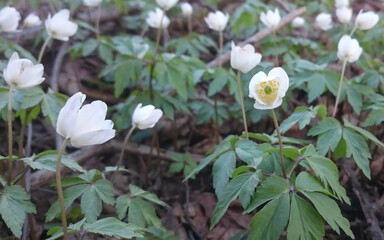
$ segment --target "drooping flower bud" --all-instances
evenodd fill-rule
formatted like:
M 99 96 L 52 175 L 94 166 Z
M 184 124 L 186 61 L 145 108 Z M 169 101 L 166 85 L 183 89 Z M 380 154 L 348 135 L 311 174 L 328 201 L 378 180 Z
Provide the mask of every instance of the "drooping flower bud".
M 205 16 L 205 21 L 210 29 L 212 29 L 216 31 L 223 31 L 225 28 L 227 24 L 229 19 L 229 15 L 217 10 L 216 12 L 210 12 L 206 18 Z
M 254 48 L 252 45 L 248 44 L 243 47 L 237 46 L 232 41 L 232 48 L 231 52 L 230 61 L 231 67 L 237 70 L 239 70 L 243 73 L 247 73 L 248 72 L 256 66 L 260 61 L 262 56 L 260 53 L 256 53 Z
M 132 125 L 140 129 L 145 129 L 154 127 L 154 126 L 162 116 L 163 114 L 162 110 L 158 109 L 157 109 L 152 105 L 147 105 L 143 107 L 142 108 L 142 103 L 138 104 L 133 113 L 132 118 Z
M 360 47 L 359 42 L 355 39 L 351 39 L 351 37 L 347 35 L 344 35 L 340 40 L 338 44 L 338 54 L 337 52 L 338 58 L 342 61 L 347 61 L 351 63 L 357 61 L 360 56 L 362 52 L 362 48 Z
M 70 36 L 71 37 L 77 32 L 78 26 L 76 23 L 69 21 L 70 13 L 71 12 L 67 9 L 63 9 L 56 13 L 52 16 L 49 14 L 47 19 L 45 21 L 45 25 L 48 35 L 55 39 L 63 41 L 68 41 Z

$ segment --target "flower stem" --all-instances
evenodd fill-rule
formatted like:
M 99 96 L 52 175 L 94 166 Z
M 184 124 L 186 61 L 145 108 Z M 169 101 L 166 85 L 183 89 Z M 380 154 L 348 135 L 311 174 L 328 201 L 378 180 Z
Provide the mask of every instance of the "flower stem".
M 67 225 L 65 207 L 64 203 L 64 199 L 61 181 L 61 162 L 63 154 L 67 145 L 69 141 L 69 137 L 65 139 L 59 151 L 56 164 L 56 180 L 57 190 L 59 201 L 61 212 L 61 216 L 63 231 L 63 238 L 64 240 L 68 240 Z
M 7 110 L 8 110 L 7 114 L 8 122 L 8 184 L 11 184 L 13 167 L 13 143 L 12 134 L 13 136 L 12 129 L 12 102 L 13 86 L 11 85 L 9 90 L 8 99 L 8 106 Z
M 356 24 L 349 35 L 350 36 L 352 36 L 357 29 L 358 28 Z
M 26 111 L 24 122 L 23 120 L 22 125 L 18 141 L 18 157 L 22 159 L 23 153 L 24 137 L 27 124 L 30 112 L 28 108 Z
M 237 73 L 237 84 L 239 96 L 240 103 L 242 111 L 243 120 L 245 133 L 246 133 L 246 138 L 249 139 L 248 132 L 246 116 L 245 111 L 244 103 L 243 99 L 242 86 L 240 77 L 241 73 L 239 70 Z
M 153 76 L 154 69 L 156 65 L 158 52 L 159 50 L 160 41 L 162 30 L 161 26 L 160 28 L 157 29 L 156 40 L 155 51 L 151 66 L 150 74 L 149 79 L 149 94 L 150 100 L 153 100 Z M 163 18 L 165 14 L 164 11 L 161 20 L 161 24 L 162 22 Z
M 273 34 L 273 42 L 274 46 L 275 62 L 276 66 L 280 65 L 279 64 L 279 61 L 277 52 L 276 37 L 276 32 L 274 29 Z
M 222 61 L 223 47 L 223 31 L 219 31 L 219 66 L 221 69 L 222 65 Z
M 42 57 L 44 53 L 48 43 L 51 38 L 49 35 L 46 40 L 45 40 L 41 49 L 39 55 L 37 62 L 37 63 L 41 63 Z
M 332 116 L 332 117 L 336 117 L 335 116 L 337 112 L 338 104 L 341 92 L 343 80 L 345 72 L 346 65 L 347 61 L 344 61 L 343 63 L 341 76 L 340 79 L 338 91 L 337 96 L 335 101 L 335 105 L 334 110 Z
M 113 175 L 112 176 L 111 181 L 113 182 L 114 179 L 122 164 L 123 156 L 124 156 L 125 148 L 132 134 L 136 127 L 134 126 L 133 125 L 126 136 L 125 141 L 124 139 L 123 145 L 121 149 L 120 157 L 118 163 L 117 167 Z
M 277 120 L 275 113 L 273 109 L 271 109 L 273 121 L 277 132 L 279 143 L 280 152 L 281 164 L 283 175 L 284 178 L 286 178 L 285 162 L 283 152 L 282 139 L 281 134 Z
M 192 16 L 188 16 L 188 33 L 190 37 L 192 33 Z

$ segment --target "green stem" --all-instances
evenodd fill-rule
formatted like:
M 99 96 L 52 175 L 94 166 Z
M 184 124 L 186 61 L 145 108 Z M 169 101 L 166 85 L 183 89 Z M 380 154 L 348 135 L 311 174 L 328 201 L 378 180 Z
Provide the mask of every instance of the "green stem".
M 153 99 L 153 76 L 154 69 L 156 65 L 159 48 L 161 35 L 162 29 L 163 28 L 158 28 L 157 31 L 156 40 L 155 51 L 153 59 L 151 64 L 149 80 L 149 95 L 151 102 Z M 164 11 L 161 19 L 161 23 L 165 14 L 165 12 Z
M 45 40 L 41 49 L 39 55 L 37 63 L 41 63 L 42 57 L 44 53 L 48 43 L 51 38 L 49 35 L 46 40 Z
M 221 69 L 222 65 L 222 61 L 223 47 L 223 31 L 219 31 L 219 66 Z
M 290 177 L 294 170 L 298 165 L 301 161 L 305 159 L 303 156 L 299 156 L 294 162 L 294 163 L 289 166 L 287 170 L 287 179 L 290 179 Z
M 22 159 L 23 153 L 24 137 L 27 124 L 29 116 L 30 111 L 27 108 L 24 121 L 23 120 L 22 125 L 18 141 L 18 157 Z
M 57 190 L 60 206 L 61 212 L 61 216 L 63 231 L 63 238 L 64 240 L 68 240 L 67 225 L 65 207 L 64 203 L 64 199 L 61 181 L 61 162 L 63 154 L 69 141 L 69 137 L 65 139 L 59 151 L 56 164 L 56 180 Z
M 8 122 L 8 184 L 10 184 L 12 179 L 13 163 L 13 141 L 12 134 L 13 136 L 12 129 L 12 102 L 13 86 L 11 85 L 9 90 L 8 99 L 8 106 L 7 110 L 8 110 L 7 114 Z
M 123 157 L 125 152 L 125 148 L 132 134 L 136 127 L 134 126 L 133 125 L 126 136 L 125 141 L 124 139 L 123 145 L 121 149 L 121 151 L 118 163 L 116 170 L 113 175 L 111 179 L 112 183 L 114 179 L 122 164 Z
M 336 117 L 335 116 L 337 112 L 338 104 L 341 93 L 342 85 L 345 72 L 346 64 L 347 63 L 346 59 L 343 63 L 341 76 L 340 79 L 338 91 L 337 96 L 335 101 L 335 105 L 334 110 L 332 116 L 332 117 Z
M 245 111 L 244 103 L 243 99 L 242 86 L 240 77 L 241 73 L 239 70 L 237 73 L 237 84 L 239 96 L 240 103 L 242 111 L 243 120 L 245 133 L 246 133 L 246 138 L 249 139 L 248 132 L 246 116 Z
M 188 32 L 190 37 L 191 37 L 192 31 L 192 16 L 188 16 Z
M 277 132 L 279 143 L 280 152 L 281 164 L 283 175 L 284 178 L 286 178 L 285 162 L 284 158 L 283 149 L 281 133 L 279 127 L 275 113 L 273 109 L 271 109 L 273 121 Z
M 352 36 L 357 29 L 358 28 L 356 24 L 349 35 L 350 36 Z

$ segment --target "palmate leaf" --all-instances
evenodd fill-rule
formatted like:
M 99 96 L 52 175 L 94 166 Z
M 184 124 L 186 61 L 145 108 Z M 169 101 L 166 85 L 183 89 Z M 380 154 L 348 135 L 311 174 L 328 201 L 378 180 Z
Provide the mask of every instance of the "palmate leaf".
M 291 196 L 291 202 L 290 215 L 289 222 L 287 230 L 287 239 L 290 240 L 308 239 L 315 240 L 322 240 L 325 233 L 323 220 L 314 208 L 306 201 L 297 195 L 294 192 Z
M 248 172 L 240 175 L 230 181 L 225 187 L 223 191 L 218 197 L 218 202 L 213 212 L 213 216 L 211 220 L 211 225 L 210 230 L 216 225 L 227 210 L 231 202 L 239 196 L 241 204 L 245 207 L 249 203 L 250 199 L 253 194 L 255 189 L 259 182 L 259 178 L 258 173 L 252 173 Z
M 84 229 L 86 232 L 95 233 L 106 236 L 110 236 L 116 238 L 121 238 L 130 239 L 136 237 L 141 238 L 139 237 L 144 237 L 137 230 L 141 230 L 136 227 L 130 224 L 128 224 L 117 219 L 112 217 L 107 217 L 109 218 L 104 218 L 97 221 L 91 224 L 86 224 L 84 225 Z
M 236 166 L 236 155 L 234 151 L 228 151 L 220 156 L 214 163 L 212 173 L 213 171 L 213 185 L 215 189 L 215 192 L 217 196 L 221 195 L 231 176 Z
M 27 213 L 36 213 L 36 209 L 34 204 L 29 201 L 30 197 L 21 186 L 14 185 L 12 186 L 8 186 L 3 189 L 0 199 L 0 213 L 2 218 L 5 222 L 7 226 L 11 229 L 12 233 L 17 237 L 21 237 L 22 233 L 22 229 Z
M 348 219 L 343 217 L 339 208 L 337 204 L 334 200 L 327 196 L 321 193 L 313 192 L 309 192 L 303 191 L 302 193 L 313 203 L 316 209 L 320 214 L 337 233 L 340 234 L 340 228 L 350 237 L 354 240 L 354 235 L 350 229 L 350 225 Z
M 380 109 L 374 109 L 371 111 L 362 125 L 364 127 L 366 127 L 374 125 L 378 125 L 384 122 L 384 109 L 382 108 L 378 108 Z M 1 103 L 1 99 L 0 101 Z
M 142 199 L 136 198 L 134 198 L 129 201 L 128 214 L 128 222 L 135 225 L 139 227 L 153 226 L 158 229 L 163 229 L 162 223 L 160 218 L 157 215 L 154 206 L 150 203 L 149 202 Z
M 280 128 L 281 132 L 284 133 L 289 130 L 292 126 L 298 123 L 299 125 L 299 129 L 301 130 L 307 125 L 310 123 L 311 119 L 315 118 L 318 114 L 322 116 L 323 116 L 324 112 L 326 112 L 326 108 L 324 105 L 320 105 L 313 108 L 311 106 L 310 108 L 304 107 L 297 107 L 294 112 L 293 114 L 292 114 L 281 123 Z
M 306 158 L 306 162 L 308 163 L 315 173 L 321 180 L 325 185 L 329 185 L 338 199 L 343 201 L 350 205 L 350 201 L 346 194 L 346 193 L 345 189 L 341 186 L 338 180 L 339 176 L 338 170 L 336 165 L 330 160 L 327 158 L 320 156 L 310 156 Z
M 235 150 L 237 155 L 241 160 L 255 168 L 257 168 L 258 165 L 261 161 L 263 156 L 263 152 L 254 141 L 252 141 L 245 139 L 241 139 L 235 143 Z
M 259 206 L 267 202 L 278 198 L 282 195 L 286 193 L 288 193 L 290 188 L 288 183 L 282 178 L 277 176 L 271 176 L 262 182 L 261 186 L 258 187 L 250 203 L 246 209 L 245 208 L 244 213 L 248 213 L 252 211 L 258 207 Z
M 295 181 L 295 189 L 299 191 L 316 192 L 320 192 L 333 196 L 333 195 L 329 190 L 325 188 L 320 180 L 316 177 L 306 172 L 301 172 L 297 177 Z
M 324 156 L 328 151 L 330 148 L 333 152 L 334 151 L 342 137 L 342 129 L 340 124 L 337 120 L 333 118 L 329 117 L 325 118 L 319 122 L 312 128 L 308 131 L 308 136 L 318 136 L 318 140 L 316 145 L 319 155 L 320 155 Z
M 365 176 L 369 179 L 370 179 L 370 171 L 369 160 L 371 157 L 368 146 L 364 138 L 359 134 L 355 132 L 348 128 L 345 128 L 343 132 L 343 139 L 345 140 L 346 144 L 346 156 L 348 157 L 353 156 L 353 158 L 356 163 L 363 172 Z
M 284 193 L 277 198 L 272 200 L 263 207 L 252 219 L 250 224 L 249 233 L 249 239 L 256 240 L 278 240 L 283 232 L 287 224 L 289 217 L 289 193 Z
M 131 194 L 132 197 L 139 196 L 147 200 L 157 204 L 164 207 L 169 207 L 166 203 L 160 200 L 156 195 L 146 191 L 136 186 L 137 185 L 130 184 L 129 187 Z
M 344 119 L 344 123 L 345 127 L 349 128 L 359 133 L 366 138 L 367 138 L 372 141 L 377 145 L 380 147 L 384 148 L 384 143 L 382 142 L 371 133 L 364 129 L 353 125 L 350 123 L 349 123 L 347 119 Z

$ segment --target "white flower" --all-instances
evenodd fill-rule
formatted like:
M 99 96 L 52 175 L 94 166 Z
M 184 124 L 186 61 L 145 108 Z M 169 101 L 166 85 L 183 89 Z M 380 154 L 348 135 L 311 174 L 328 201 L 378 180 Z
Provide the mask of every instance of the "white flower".
M 115 136 L 115 131 L 113 128 L 113 122 L 110 120 L 105 120 L 107 110 L 107 106 L 104 102 L 97 100 L 83 106 L 82 105 L 87 95 L 78 92 L 68 99 L 66 103 L 59 113 L 56 128 L 57 133 L 66 139 L 70 139 L 71 144 L 76 147 L 80 147 L 88 145 L 102 144 Z
M 305 22 L 305 19 L 302 17 L 295 17 L 292 22 L 292 27 L 296 28 L 304 26 Z
M 34 13 L 30 13 L 24 20 L 24 26 L 28 28 L 29 27 L 34 27 L 39 26 L 43 23 L 42 22 L 38 16 Z
M 212 29 L 218 31 L 223 31 L 225 28 L 227 24 L 229 19 L 229 15 L 227 14 L 224 15 L 224 13 L 218 10 L 215 12 L 210 12 L 206 18 L 205 16 L 205 21 L 210 29 Z
M 363 13 L 361 9 L 355 20 L 355 25 L 356 25 L 358 29 L 363 30 L 371 29 L 372 28 L 377 24 L 379 20 L 379 16 L 375 13 L 371 11 L 370 11 Z
M 264 25 L 266 25 L 268 28 L 275 29 L 279 23 L 281 19 L 280 14 L 278 9 L 276 8 L 274 11 L 268 10 L 267 13 L 262 12 L 260 16 L 260 19 Z
M 83 0 L 83 4 L 89 7 L 96 7 L 100 5 L 102 1 L 103 0 Z
M 68 41 L 70 36 L 72 36 L 77 32 L 78 26 L 76 23 L 69 21 L 70 14 L 70 10 L 64 9 L 58 12 L 51 17 L 50 13 L 45 21 L 45 25 L 48 35 L 55 39 L 63 41 Z
M 0 10 L 0 30 L 6 32 L 11 32 L 16 31 L 19 21 L 21 18 L 20 14 L 15 8 L 6 6 Z
M 156 8 L 155 11 L 150 11 L 146 19 L 147 24 L 153 28 L 166 28 L 169 26 L 170 22 L 169 18 L 165 15 L 165 14 L 160 8 Z
M 362 52 L 362 48 L 360 47 L 359 42 L 355 39 L 351 39 L 351 37 L 347 35 L 344 35 L 340 40 L 338 44 L 338 51 L 337 55 L 341 61 L 347 61 L 351 63 L 357 61 L 360 56 Z
M 326 31 L 332 28 L 332 18 L 330 14 L 324 13 L 320 13 L 316 18 L 315 22 L 318 27 L 323 30 Z
M 335 2 L 335 6 L 336 8 L 349 7 L 349 0 L 336 0 Z
M 349 23 L 352 17 L 352 9 L 347 7 L 336 8 L 336 15 L 339 21 L 344 24 Z
M 180 4 L 181 12 L 182 10 L 182 15 L 185 17 L 189 17 L 191 16 L 193 12 L 193 8 L 192 8 L 191 4 L 188 3 L 188 2 L 184 2 Z
M 132 122 L 133 126 L 137 127 L 140 129 L 145 129 L 154 127 L 154 126 L 162 116 L 163 114 L 162 110 L 158 109 L 154 109 L 156 108 L 152 105 L 147 105 L 143 107 L 142 108 L 142 103 L 138 104 L 133 113 L 132 118 Z
M 11 57 L 6 68 L 3 71 L 3 76 L 6 82 L 17 89 L 21 89 L 31 87 L 38 85 L 43 82 L 45 78 L 43 78 L 44 68 L 42 64 L 38 64 L 34 65 L 29 59 L 19 59 L 18 53 L 14 52 Z
M 255 99 L 254 108 L 259 109 L 274 109 L 282 104 L 282 99 L 288 89 L 289 85 L 289 80 L 288 76 L 284 70 L 280 67 L 275 67 L 268 73 L 268 77 L 264 72 L 261 71 L 254 75 L 251 80 L 249 86 L 249 97 Z
M 239 70 L 244 73 L 248 72 L 252 69 L 260 62 L 262 55 L 259 53 L 255 53 L 255 49 L 252 45 L 248 44 L 243 47 L 237 46 L 236 47 L 233 41 L 232 43 L 232 48 L 230 58 L 231 67 L 235 69 Z
M 166 11 L 173 7 L 178 1 L 179 0 L 156 0 L 157 3 L 160 7 Z

